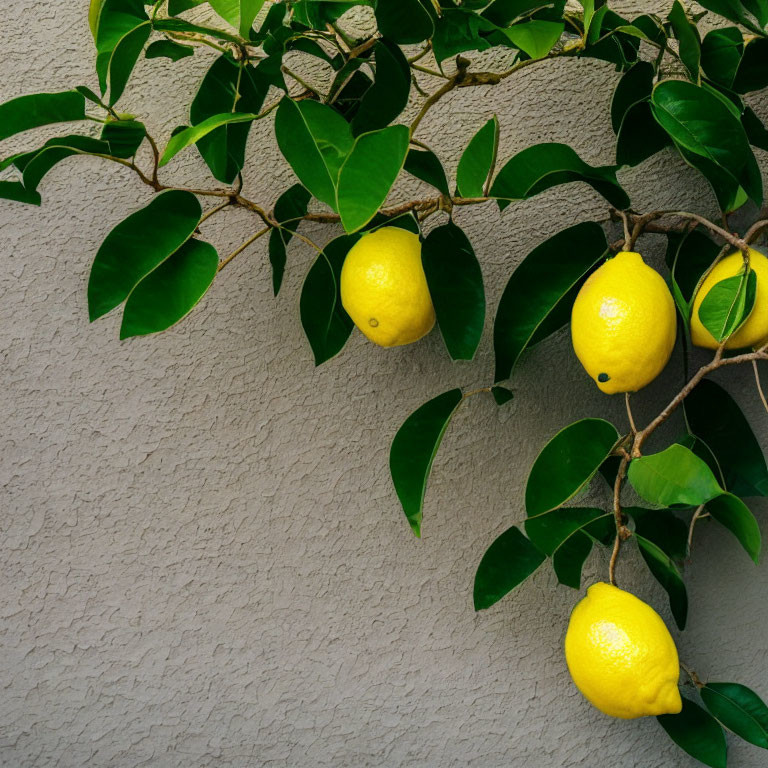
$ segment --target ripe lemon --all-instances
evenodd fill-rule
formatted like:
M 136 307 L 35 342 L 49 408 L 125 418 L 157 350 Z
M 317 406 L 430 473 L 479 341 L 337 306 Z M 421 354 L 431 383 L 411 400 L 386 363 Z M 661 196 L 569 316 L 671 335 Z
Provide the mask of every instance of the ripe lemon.
M 750 266 L 755 271 L 757 279 L 757 288 L 755 304 L 750 316 L 737 332 L 730 337 L 725 346 L 728 350 L 760 346 L 768 340 L 768 258 L 757 250 L 750 249 Z M 727 256 L 716 265 L 702 283 L 694 299 L 691 320 L 691 341 L 697 346 L 713 349 L 717 349 L 718 343 L 700 321 L 698 311 L 705 297 L 716 283 L 739 274 L 743 268 L 743 257 L 740 251 Z
M 399 346 L 417 341 L 431 330 L 435 322 L 435 314 L 421 260 L 421 244 L 418 235 L 397 227 L 383 227 L 363 236 L 348 253 L 342 269 L 340 290 L 342 305 L 355 324 L 368 339 L 383 347 Z
M 579 360 L 601 390 L 608 394 L 637 391 L 654 380 L 667 364 L 675 344 L 676 334 L 675 305 L 669 290 L 661 275 L 644 263 L 640 254 L 633 252 L 620 252 L 594 272 L 583 285 L 573 305 L 571 327 L 573 348 Z
M 565 656 L 571 676 L 578 689 L 597 709 L 610 716 L 625 719 L 664 714 L 676 714 L 682 710 L 682 702 L 678 688 L 679 664 L 676 646 L 661 617 L 648 605 L 633 595 L 607 583 L 596 583 L 589 588 L 586 596 L 573 610 L 565 640 Z

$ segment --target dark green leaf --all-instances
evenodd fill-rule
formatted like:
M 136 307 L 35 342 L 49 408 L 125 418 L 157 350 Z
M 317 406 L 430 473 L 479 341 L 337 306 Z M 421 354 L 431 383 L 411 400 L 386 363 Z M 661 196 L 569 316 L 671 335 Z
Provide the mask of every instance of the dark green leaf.
M 701 64 L 704 71 L 711 80 L 727 88 L 731 88 L 742 57 L 744 40 L 740 29 L 733 27 L 711 30 L 703 40 L 701 52 Z
M 277 296 L 281 287 L 287 258 L 286 249 L 303 216 L 306 215 L 310 197 L 309 192 L 300 184 L 295 184 L 280 196 L 274 207 L 274 219 L 284 226 L 277 228 L 273 228 L 270 233 L 269 246 L 269 255 L 272 268 L 273 285 L 274 295 Z
M 432 41 L 435 58 L 438 64 L 448 58 L 464 52 L 474 50 L 481 51 L 491 48 L 491 43 L 480 33 L 496 30 L 496 25 L 474 12 L 463 8 L 446 8 L 436 22 L 435 32 Z
M 537 457 L 527 481 L 525 503 L 527 515 L 532 517 L 557 508 L 572 498 L 589 483 L 613 448 L 618 438 L 617 429 L 607 421 L 599 419 L 583 419 L 565 428 L 552 438 Z
M 758 563 L 761 546 L 761 535 L 759 526 L 753 514 L 740 498 L 730 493 L 725 493 L 706 503 L 706 509 L 711 515 L 716 520 L 733 533 L 754 562 Z
M 687 326 L 690 318 L 690 305 L 700 281 L 717 257 L 720 248 L 710 237 L 700 230 L 693 230 L 683 234 L 671 233 L 667 235 L 666 263 L 671 273 L 673 286 L 673 295 Z
M 122 95 L 132 72 L 148 40 L 152 30 L 150 22 L 146 21 L 136 27 L 122 37 L 113 50 L 110 58 L 108 71 L 109 91 L 109 105 L 114 106 Z
M 718 342 L 724 341 L 737 331 L 748 318 L 754 307 L 757 289 L 757 275 L 751 268 L 748 274 L 741 274 L 719 281 L 709 291 L 699 307 L 698 313 L 701 323 Z
M 649 101 L 642 101 L 631 107 L 622 123 L 617 137 L 616 150 L 616 164 L 627 166 L 635 166 L 642 162 L 671 144 L 668 135 L 654 119 Z
M 554 186 L 578 181 L 587 183 L 617 208 L 624 209 L 630 206 L 629 198 L 616 179 L 616 166 L 593 167 L 582 161 L 572 148 L 564 144 L 547 143 L 532 146 L 520 152 L 507 162 L 497 176 L 490 190 L 491 196 L 497 198 L 500 209 L 504 209 L 513 200 L 527 199 Z
M 768 130 L 760 119 L 750 107 L 746 107 L 742 115 L 742 124 L 748 137 L 750 144 L 764 151 L 768 151 Z
M 564 23 L 541 20 L 532 20 L 524 23 L 520 23 L 508 28 L 500 30 L 510 41 L 515 47 L 523 51 L 532 59 L 541 59 L 549 53 L 564 31 Z
M 485 195 L 485 185 L 495 163 L 499 139 L 499 125 L 498 118 L 494 116 L 482 126 L 472 139 L 460 159 L 457 171 L 457 186 L 459 195 L 468 198 L 481 197 Z
M 498 406 L 502 406 L 511 401 L 514 396 L 513 392 L 506 388 L 497 385 L 492 387 L 491 391 L 495 401 Z
M 102 94 L 106 91 L 109 83 L 116 77 L 118 82 L 112 84 L 113 88 L 120 85 L 120 80 L 126 80 L 135 63 L 135 58 L 131 61 L 132 52 L 136 50 L 137 39 L 145 34 L 145 29 L 150 28 L 142 0 L 103 0 L 97 19 L 94 25 L 97 54 L 96 69 Z M 131 34 L 139 28 L 136 38 Z M 140 52 L 140 48 L 136 53 L 137 59 Z
M 167 58 L 174 62 L 176 62 L 184 58 L 194 55 L 194 47 L 177 43 L 171 40 L 157 40 L 148 46 L 145 55 L 147 59 L 162 58 Z
M 751 39 L 745 46 L 744 52 L 733 82 L 733 90 L 741 94 L 761 90 L 768 85 L 768 39 L 764 38 Z
M 409 144 L 409 129 L 403 125 L 396 125 L 374 132 L 363 134 L 357 138 L 340 171 L 337 194 L 337 203 L 343 226 L 347 232 L 357 231 L 371 220 L 385 200 L 404 164 Z
M 614 133 L 618 134 L 622 124 L 631 108 L 637 104 L 646 100 L 650 97 L 653 89 L 653 80 L 655 75 L 654 66 L 649 62 L 641 61 L 636 63 L 623 74 L 614 92 L 611 104 L 611 121 Z
M 453 415 L 463 399 L 461 389 L 453 389 L 427 402 L 410 415 L 403 424 L 394 439 L 390 451 L 390 471 L 397 494 L 410 525 L 416 536 L 421 536 L 423 502 L 430 470 L 443 436 Z
M 635 533 L 633 537 L 636 541 L 642 556 L 652 574 L 668 594 L 671 610 L 676 623 L 680 630 L 684 629 L 687 621 L 688 601 L 686 589 L 680 573 L 670 557 L 656 544 L 640 535 Z
M 0 180 L 0 199 L 4 199 L 27 204 L 41 206 L 41 197 L 35 190 L 26 190 L 22 183 L 15 181 L 6 181 Z
M 598 519 L 605 517 L 613 520 L 613 515 L 597 508 L 568 507 L 555 509 L 533 517 L 528 517 L 524 523 L 526 534 L 539 550 L 550 556 L 573 536 Z
M 707 445 L 716 457 L 723 474 L 727 490 L 739 496 L 768 496 L 768 471 L 764 455 L 748 421 L 735 401 L 725 390 L 713 381 L 705 379 L 689 394 L 684 403 L 686 417 L 691 431 Z
M 384 37 L 398 44 L 408 44 L 417 43 L 431 37 L 434 33 L 435 12 L 430 0 L 399 0 L 395 2 L 388 2 L 384 0 L 376 3 L 376 19 L 379 30 Z
M 636 533 L 655 544 L 667 555 L 675 561 L 684 561 L 688 556 L 688 525 L 670 510 L 666 509 L 647 509 L 636 507 L 627 507 L 623 510 L 634 520 Z
M 192 310 L 209 288 L 216 274 L 218 265 L 218 254 L 213 246 L 200 240 L 190 239 L 138 283 L 128 297 L 125 306 L 120 334 L 121 339 L 164 331 L 182 319 Z
M 300 312 L 302 324 L 313 351 L 316 365 L 322 364 L 340 352 L 351 334 L 353 323 L 342 306 L 340 294 L 340 279 L 342 266 L 347 254 L 359 237 L 346 235 L 337 238 L 330 242 L 317 257 L 306 278 L 302 290 L 300 301 Z
M 766 5 L 762 0 L 742 2 L 738 0 L 705 0 L 698 4 L 729 20 L 740 24 L 755 32 L 762 33 L 766 22 Z
M 423 264 L 439 327 L 449 353 L 453 360 L 470 360 L 474 355 L 483 332 L 486 305 L 481 268 L 470 243 L 463 231 L 455 223 L 450 222 L 431 231 L 423 244 L 422 253 Z
M 512 275 L 501 297 L 494 326 L 494 346 L 496 358 L 495 382 L 510 378 L 513 369 L 520 356 L 549 317 L 556 314 L 563 322 L 567 322 L 575 295 L 573 290 L 606 254 L 608 247 L 603 228 L 593 222 L 585 222 L 564 230 L 542 243 L 525 258 Z
M 577 532 L 566 540 L 562 546 L 555 552 L 552 558 L 553 567 L 559 583 L 574 589 L 580 589 L 583 566 L 593 547 L 593 540 L 583 532 Z
M 131 215 L 112 230 L 97 253 L 91 271 L 88 288 L 89 313 L 91 322 L 102 316 L 123 302 L 139 282 L 182 246 L 193 235 L 201 216 L 200 203 L 194 195 L 185 191 L 171 190 L 159 194 L 144 208 Z
M 645 500 L 660 507 L 683 506 L 691 507 L 703 504 L 718 496 L 723 492 L 711 470 L 704 461 L 683 445 L 675 444 L 661 452 L 633 459 L 629 465 L 628 478 L 635 491 Z
M 133 120 L 107 121 L 102 131 L 101 140 L 108 143 L 111 154 L 116 157 L 126 159 L 133 157 L 146 136 L 146 129 L 143 123 Z
M 78 91 L 67 91 L 66 92 L 37 94 L 18 97 L 0 105 L 0 140 L 28 130 L 49 124 L 81 120 L 85 119 L 85 97 Z
M 679 0 L 675 0 L 668 17 L 675 35 L 679 43 L 679 52 L 680 58 L 690 73 L 694 81 L 698 82 L 700 76 L 701 42 L 696 25 L 690 21 L 686 12 Z
M 683 696 L 683 709 L 678 715 L 658 715 L 657 720 L 674 742 L 690 755 L 711 768 L 726 768 L 727 754 L 727 746 L 724 732 L 715 719 L 699 706 Z
M 706 89 L 685 81 L 675 80 L 665 80 L 658 84 L 653 91 L 652 106 L 655 118 L 679 146 L 713 164 L 743 187 L 752 199 L 759 205 L 762 201 L 762 181 L 759 169 L 740 122 L 717 96 Z
M 768 749 L 768 708 L 756 693 L 747 687 L 737 683 L 722 683 L 712 682 L 699 689 L 702 699 L 709 712 L 727 728 L 745 740 L 759 747 Z
M 538 550 L 522 533 L 519 529 L 513 526 L 499 536 L 485 553 L 477 570 L 474 586 L 474 605 L 476 611 L 486 609 L 500 600 L 532 574 L 545 559 L 545 555 Z
M 408 103 L 411 84 L 411 75 L 409 65 L 400 48 L 387 40 L 376 43 L 374 48 L 375 76 L 373 84 L 365 94 L 351 124 L 352 131 L 355 136 L 385 127 L 399 116 Z
M 449 196 L 450 192 L 446 175 L 442 165 L 436 155 L 429 150 L 410 148 L 403 167 L 405 171 L 433 186 L 444 195 Z

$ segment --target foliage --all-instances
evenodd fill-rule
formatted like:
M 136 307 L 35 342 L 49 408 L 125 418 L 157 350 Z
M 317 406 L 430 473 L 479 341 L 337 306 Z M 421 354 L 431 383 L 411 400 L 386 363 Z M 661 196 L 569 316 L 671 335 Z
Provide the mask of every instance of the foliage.
M 685 338 L 680 350 L 686 370 L 693 299 L 697 287 L 727 247 L 745 254 L 743 272 L 716 285 L 698 309 L 700 321 L 722 345 L 651 423 L 638 431 L 631 417 L 623 428 L 597 418 L 579 420 L 552 436 L 532 466 L 518 521 L 493 541 L 478 566 L 474 589 L 475 609 L 489 609 L 549 560 L 560 583 L 578 590 L 584 565 L 593 550 L 613 545 L 608 572 L 613 583 L 618 555 L 627 541 L 669 595 L 671 613 L 682 630 L 689 612 L 683 572 L 697 522 L 708 517 L 729 531 L 757 563 L 761 546 L 759 526 L 743 497 L 768 496 L 768 469 L 754 432 L 734 399 L 708 376 L 722 367 L 767 360 L 767 347 L 726 356 L 724 346 L 760 302 L 756 273 L 749 266 L 748 247 L 768 226 L 754 211 L 763 201 L 762 180 L 754 149 L 768 150 L 768 130 L 747 101 L 768 85 L 768 4 L 763 0 L 705 0 L 708 33 L 678 0 L 667 14 L 624 18 L 605 5 L 585 0 L 577 13 L 560 0 L 539 3 L 473 0 L 91 0 L 88 19 L 95 45 L 95 86 L 22 96 L 0 105 L 0 141 L 23 133 L 29 149 L 0 161 L 0 199 L 39 206 L 45 174 L 70 157 L 88 155 L 128 167 L 154 194 L 110 232 L 94 258 L 87 289 L 91 321 L 122 307 L 121 339 L 164 331 L 193 310 L 225 266 L 266 235 L 275 295 L 281 289 L 291 244 L 298 238 L 318 253 L 302 285 L 300 318 L 317 366 L 339 354 L 354 328 L 340 301 L 340 274 L 347 252 L 364 233 L 385 224 L 408 228 L 422 236 L 423 264 L 445 348 L 453 360 L 472 360 L 483 336 L 487 307 L 481 261 L 453 213 L 458 208 L 495 202 L 501 211 L 552 188 L 570 184 L 569 195 L 590 188 L 613 208 L 604 221 L 582 221 L 551 235 L 518 262 L 492 315 L 496 375 L 489 385 L 471 393 L 455 387 L 429 400 L 408 417 L 392 442 L 389 469 L 411 530 L 420 536 L 427 483 L 437 451 L 456 412 L 470 396 L 489 392 L 500 407 L 514 397 L 508 385 L 529 349 L 567 325 L 576 293 L 606 257 L 647 235 L 666 234 L 668 278 Z M 615 164 L 594 166 L 583 158 L 591 147 L 544 143 L 524 148 L 497 169 L 507 130 L 495 115 L 479 121 L 452 177 L 440 154 L 417 137 L 421 123 L 435 104 L 454 90 L 501 84 L 521 70 L 556 58 L 608 62 L 615 70 L 609 120 L 615 136 Z M 726 765 L 724 727 L 753 744 L 768 749 L 768 709 L 754 692 L 738 683 L 703 683 L 690 673 L 704 707 L 686 697 L 683 713 L 658 720 L 677 745 L 708 766 Z M 116 111 L 142 55 L 154 66 L 179 66 L 205 54 L 211 61 L 189 107 L 189 123 L 156 142 L 139 118 Z M 710 189 L 726 227 L 693 212 L 633 212 L 624 170 L 661 153 L 668 168 L 691 166 Z M 270 120 L 281 152 L 296 178 L 269 203 L 259 205 L 242 194 L 251 127 Z M 241 246 L 223 258 L 204 238 L 205 222 L 236 206 L 251 212 L 258 224 Z M 217 184 L 191 191 L 160 180 L 179 155 L 197 151 Z M 649 454 L 644 442 L 680 408 L 686 429 L 676 442 Z M 386 204 L 404 172 L 430 187 L 429 197 Z M 574 505 L 598 475 L 607 479 L 614 492 L 603 506 Z M 309 220 L 342 228 L 320 246 L 300 229 Z M 357 39 L 345 23 L 348 13 L 366 15 L 373 32 Z M 743 207 L 755 224 L 735 235 L 727 216 Z M 493 50 L 498 68 L 486 71 L 473 65 L 473 52 Z M 38 143 L 33 129 L 66 123 L 60 136 Z M 627 481 L 647 507 L 622 507 L 622 493 Z M 311 86 L 301 72 L 324 69 L 329 88 Z M 610 244 L 605 225 L 623 220 L 624 238 Z M 201 5 L 217 16 L 215 24 L 199 23 Z

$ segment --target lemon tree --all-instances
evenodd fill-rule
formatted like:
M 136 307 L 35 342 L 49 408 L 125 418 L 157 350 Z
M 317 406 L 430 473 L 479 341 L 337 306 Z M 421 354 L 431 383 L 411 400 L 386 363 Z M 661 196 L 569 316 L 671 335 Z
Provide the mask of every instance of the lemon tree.
M 754 108 L 768 85 L 768 0 L 702 0 L 696 13 L 678 0 L 656 13 L 624 15 L 603 2 L 470 0 L 83 0 L 83 17 L 94 37 L 93 79 L 63 92 L 28 94 L 0 104 L 0 141 L 26 142 L 24 152 L 0 154 L 0 198 L 8 205 L 41 205 L 46 174 L 58 164 L 85 155 L 129 169 L 146 188 L 146 201 L 113 229 L 93 257 L 84 311 L 93 322 L 111 312 L 121 313 L 121 340 L 165 331 L 200 306 L 212 284 L 235 258 L 268 258 L 274 293 L 280 292 L 292 243 L 299 239 L 317 253 L 305 276 L 298 312 L 317 365 L 338 355 L 356 328 L 381 347 L 417 342 L 436 325 L 451 360 L 472 361 L 489 317 L 496 368 L 479 390 L 463 388 L 464 368 L 456 367 L 456 380 L 406 418 L 391 443 L 392 484 L 413 534 L 421 536 L 429 471 L 454 414 L 473 396 L 492 396 L 500 408 L 510 400 L 528 349 L 569 325 L 575 354 L 603 393 L 626 399 L 625 423 L 611 424 L 599 413 L 566 426 L 548 440 L 531 468 L 524 497 L 512 509 L 509 529 L 489 545 L 477 568 L 472 598 L 477 611 L 495 605 L 539 569 L 551 566 L 560 583 L 579 591 L 585 561 L 594 550 L 605 552 L 607 582 L 592 585 L 569 619 L 563 662 L 587 700 L 615 718 L 654 716 L 671 739 L 701 763 L 718 768 L 727 762 L 726 730 L 760 748 L 768 749 L 768 706 L 743 682 L 707 682 L 685 664 L 685 639 L 675 641 L 657 611 L 632 595 L 631 573 L 646 567 L 669 595 L 669 613 L 680 631 L 689 617 L 684 565 L 694 552 L 698 525 L 714 525 L 735 538 L 756 563 L 762 543 L 751 499 L 768 496 L 768 467 L 754 430 L 727 389 L 710 377 L 739 365 L 753 366 L 760 398 L 760 367 L 768 358 L 768 263 L 759 246 L 768 223 L 757 151 L 768 151 L 768 130 Z M 553 58 L 613 65 L 611 110 L 603 116 L 615 134 L 614 163 L 594 166 L 583 159 L 589 143 L 537 143 L 509 156 L 505 142 L 514 129 L 488 112 L 457 159 L 424 138 L 423 122 L 437 102 L 483 86 L 492 105 L 495 86 Z M 519 260 L 494 308 L 486 305 L 482 264 L 455 211 L 494 204 L 500 211 L 563 184 L 573 196 L 587 185 L 605 200 L 605 217 L 555 231 Z M 167 135 L 152 136 L 140 116 L 120 109 L 139 58 L 178 68 L 204 55 L 207 69 L 194 87 L 186 123 Z M 691 166 L 719 215 L 673 208 L 633 209 L 630 169 L 659 154 L 666 174 Z M 245 152 L 252 126 L 267 120 L 293 178 L 268 199 L 256 201 L 243 192 L 250 174 L 265 174 Z M 630 397 L 650 398 L 645 388 L 669 362 L 687 372 L 682 389 L 659 395 L 658 416 L 637 424 Z M 221 253 L 207 226 L 238 208 L 253 216 L 236 250 Z M 169 180 L 179 155 L 200 156 L 212 178 L 188 189 Z M 660 272 L 644 255 L 655 237 L 666 239 L 666 261 Z M 603 484 L 604 504 L 579 506 L 584 490 Z M 401 192 L 403 177 L 415 178 L 430 192 L 411 198 Z M 657 429 L 669 421 L 679 428 L 674 442 L 659 443 Z M 693 345 L 710 350 L 711 358 L 697 369 L 690 364 Z

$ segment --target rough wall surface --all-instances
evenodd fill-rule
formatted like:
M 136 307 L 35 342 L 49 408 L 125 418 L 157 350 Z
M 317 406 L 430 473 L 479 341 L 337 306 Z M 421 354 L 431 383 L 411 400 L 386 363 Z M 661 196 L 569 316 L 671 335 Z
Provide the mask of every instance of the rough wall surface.
M 195 313 L 163 336 L 119 343 L 117 316 L 88 325 L 84 292 L 91 259 L 108 230 L 150 196 L 130 172 L 87 157 L 64 162 L 44 180 L 42 209 L 0 203 L 0 360 L 2 451 L 0 464 L 0 765 L 15 768 L 264 766 L 358 768 L 363 766 L 656 768 L 693 765 L 650 720 L 618 723 L 589 708 L 569 681 L 561 649 L 568 613 L 579 596 L 546 570 L 486 613 L 475 614 L 470 600 L 474 569 L 494 536 L 522 517 L 522 485 L 535 454 L 558 428 L 585 415 L 624 419 L 621 400 L 602 396 L 582 372 L 563 333 L 529 354 L 515 383 L 516 399 L 501 411 L 488 399 L 474 398 L 454 421 L 436 462 L 425 508 L 424 539 L 412 538 L 392 491 L 387 468 L 388 443 L 405 416 L 426 399 L 453 386 L 482 386 L 492 374 L 490 323 L 476 362 L 451 365 L 436 334 L 409 348 L 380 351 L 355 334 L 339 358 L 315 370 L 298 317 L 298 294 L 313 253 L 300 243 L 291 249 L 285 288 L 275 301 L 263 244 L 228 266 Z M 607 108 L 616 73 L 600 62 L 566 61 L 536 66 L 498 87 L 453 93 L 424 123 L 424 137 L 439 147 L 452 171 L 471 133 L 495 111 L 501 119 L 504 157 L 543 139 L 569 141 L 589 162 L 612 162 Z M 712 524 L 700 526 L 689 571 L 692 619 L 679 644 L 682 657 L 705 678 L 742 681 L 767 695 L 765 567 L 755 568 L 728 533 Z M 85 0 L 64 4 L 14 0 L 3 7 L 0 98 L 94 82 Z M 606 206 L 589 188 L 571 184 L 499 213 L 492 205 L 458 213 L 484 265 L 490 307 L 517 262 L 543 238 L 586 217 L 605 218 Z M 163 136 L 180 123 L 209 57 L 172 64 L 164 60 L 141 63 L 122 107 L 146 118 L 153 133 Z M 679 206 L 711 214 L 712 198 L 700 179 L 666 154 L 622 175 L 638 210 Z M 292 181 L 266 122 L 252 133 L 249 196 L 268 203 Z M 629 550 L 620 565 L 620 580 L 669 616 L 664 597 Z M 254 231 L 250 217 L 232 210 L 208 231 L 223 255 Z M 746 371 L 731 372 L 726 382 L 768 443 L 768 424 Z M 680 375 L 671 370 L 636 399 L 641 418 L 653 415 Z M 179 183 L 203 182 L 205 169 L 192 151 L 167 169 Z M 730 764 L 738 768 L 765 766 L 765 753 L 734 740 Z M 587 565 L 585 583 L 604 577 L 608 558 L 600 552 Z M 27 136 L 4 145 L 3 154 L 27 145 Z M 400 195 L 421 189 L 411 180 Z M 768 103 L 754 104 L 764 118 Z M 312 234 L 328 240 L 330 228 Z

